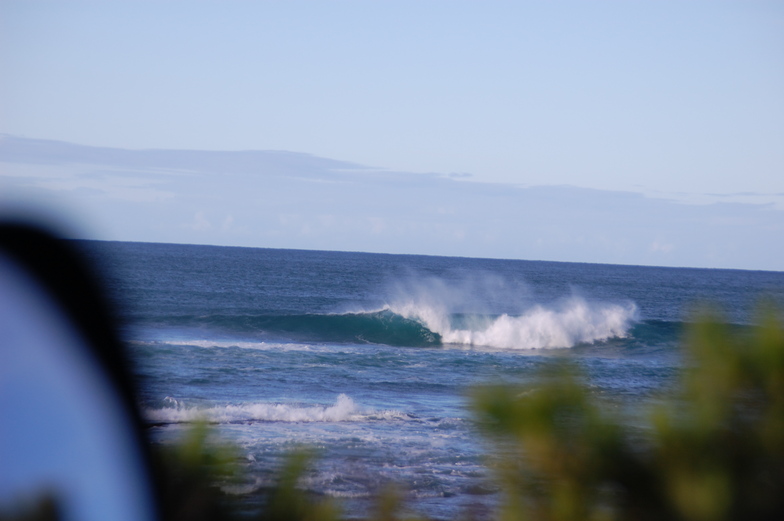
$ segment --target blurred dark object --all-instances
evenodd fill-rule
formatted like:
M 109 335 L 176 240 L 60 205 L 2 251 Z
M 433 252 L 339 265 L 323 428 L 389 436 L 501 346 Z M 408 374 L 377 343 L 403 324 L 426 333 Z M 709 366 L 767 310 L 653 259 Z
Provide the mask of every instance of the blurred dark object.
M 43 495 L 23 503 L 18 502 L 6 511 L 0 512 L 0 520 L 5 521 L 59 521 L 63 519 L 60 506 L 56 497 L 45 492 Z
M 59 512 L 63 519 L 117 519 L 140 520 L 157 518 L 150 461 L 128 369 L 128 361 L 117 333 L 115 317 L 91 267 L 71 244 L 39 226 L 20 222 L 0 223 L 0 469 L 0 511 L 12 515 L 17 505 L 40 504 L 29 512 L 46 516 Z
M 137 428 L 142 426 L 136 406 L 136 397 L 128 371 L 129 363 L 117 333 L 117 319 L 110 303 L 87 261 L 69 242 L 61 239 L 41 227 L 24 223 L 0 223 L 0 252 L 13 260 L 37 281 L 52 301 L 78 331 L 85 341 L 85 345 L 109 377 L 116 392 Z

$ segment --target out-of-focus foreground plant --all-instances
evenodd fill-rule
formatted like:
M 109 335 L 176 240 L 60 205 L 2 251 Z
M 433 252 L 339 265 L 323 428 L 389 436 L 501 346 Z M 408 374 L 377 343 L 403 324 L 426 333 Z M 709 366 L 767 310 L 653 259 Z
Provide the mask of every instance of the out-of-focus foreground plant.
M 208 438 L 211 431 L 206 424 L 196 424 L 178 443 L 159 447 L 156 456 L 158 467 L 158 478 L 162 491 L 162 521 L 180 520 L 225 521 L 235 520 L 252 521 L 336 521 L 343 519 L 337 502 L 330 498 L 314 496 L 301 488 L 302 482 L 314 457 L 313 452 L 303 448 L 293 451 L 286 456 L 271 485 L 241 496 L 223 493 L 222 486 L 240 483 L 247 477 L 241 467 L 236 449 L 229 445 L 212 443 Z M 378 521 L 416 521 L 422 519 L 405 514 L 405 505 L 396 488 L 389 487 L 379 492 L 371 519 Z M 254 499 L 259 508 L 246 509 L 248 499 Z M 37 521 L 38 518 L 24 517 L 17 521 Z
M 266 521 L 335 521 L 339 518 L 336 505 L 327 499 L 315 499 L 298 487 L 312 458 L 312 454 L 304 449 L 289 453 L 282 468 L 278 470 L 273 485 L 254 492 L 262 506 L 261 510 L 253 513 L 243 512 L 243 498 L 223 492 L 223 487 L 241 484 L 246 477 L 240 464 L 241 459 L 235 447 L 210 440 L 211 430 L 207 424 L 199 423 L 186 432 L 183 438 L 174 444 L 158 446 L 155 455 L 156 471 L 160 492 L 162 521 L 228 521 L 235 519 Z
M 575 367 L 565 362 L 544 375 L 530 389 L 515 389 L 505 386 L 481 388 L 475 394 L 475 411 L 486 433 L 496 442 L 500 457 L 496 466 L 505 497 L 499 518 L 503 520 L 686 520 L 691 521 L 784 519 L 784 333 L 773 312 L 766 312 L 759 325 L 740 333 L 711 316 L 692 326 L 685 342 L 686 368 L 677 394 L 654 405 L 642 421 L 622 416 L 618 407 L 594 396 Z
M 206 521 L 231 518 L 233 512 L 232 504 L 226 501 L 226 495 L 221 492 L 220 485 L 240 478 L 237 454 L 233 447 L 208 442 L 211 428 L 205 423 L 198 423 L 187 431 L 176 444 L 155 446 L 153 462 L 159 489 L 159 500 L 163 519 L 167 521 Z

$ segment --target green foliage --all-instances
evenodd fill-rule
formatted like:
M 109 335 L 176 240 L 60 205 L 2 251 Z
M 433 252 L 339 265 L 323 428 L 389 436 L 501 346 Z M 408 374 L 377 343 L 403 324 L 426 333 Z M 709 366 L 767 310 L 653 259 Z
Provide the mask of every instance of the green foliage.
M 676 395 L 652 408 L 645 424 L 640 426 L 591 393 L 578 370 L 565 361 L 540 378 L 532 388 L 486 387 L 474 393 L 475 410 L 486 433 L 498 443 L 500 457 L 496 465 L 505 495 L 500 520 L 526 519 L 548 521 L 644 519 L 702 521 L 742 519 L 784 519 L 784 333 L 773 312 L 766 312 L 761 323 L 748 333 L 735 331 L 712 316 L 699 321 L 690 331 L 685 346 L 688 366 Z
M 204 521 L 231 518 L 233 511 L 218 487 L 221 483 L 239 479 L 239 470 L 236 451 L 229 446 L 208 443 L 210 432 L 208 424 L 199 423 L 188 430 L 183 438 L 177 444 L 156 446 L 154 457 L 154 468 L 159 489 L 162 518 L 168 521 Z
M 691 332 L 688 343 L 693 360 L 692 368 L 686 373 L 683 385 L 683 399 L 668 407 L 658 407 L 653 414 L 658 464 L 667 471 L 664 487 L 667 498 L 686 520 L 784 518 L 784 331 L 777 325 L 774 313 L 767 313 L 760 326 L 754 328 L 749 338 L 740 337 L 716 319 L 699 322 Z
M 268 494 L 266 503 L 258 519 L 262 521 L 336 521 L 339 517 L 339 511 L 336 504 L 329 500 L 318 501 L 310 497 L 298 487 L 302 477 L 305 473 L 313 455 L 303 449 L 292 453 L 288 457 L 286 463 L 278 475 L 276 484 Z
M 425 519 L 415 515 L 404 514 L 405 507 L 401 492 L 395 485 L 389 485 L 380 491 L 376 499 L 376 506 L 374 514 L 371 519 L 374 521 L 421 521 Z
M 207 424 L 200 423 L 188 430 L 183 438 L 173 445 L 157 446 L 156 458 L 156 475 L 161 492 L 162 518 L 166 521 L 174 520 L 223 521 L 234 519 L 266 521 L 336 521 L 339 517 L 339 511 L 335 503 L 327 499 L 321 500 L 308 496 L 299 486 L 314 455 L 304 449 L 291 453 L 277 474 L 274 485 L 256 492 L 262 506 L 260 512 L 249 514 L 243 511 L 242 499 L 222 492 L 221 486 L 241 483 L 245 477 L 236 448 L 209 440 L 211 431 Z

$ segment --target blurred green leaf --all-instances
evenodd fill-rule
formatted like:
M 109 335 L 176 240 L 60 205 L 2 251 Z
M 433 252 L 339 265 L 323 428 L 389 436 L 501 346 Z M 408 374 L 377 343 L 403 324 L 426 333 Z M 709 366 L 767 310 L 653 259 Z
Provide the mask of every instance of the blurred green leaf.
M 687 366 L 678 392 L 651 410 L 641 438 L 633 431 L 631 418 L 619 416 L 611 405 L 592 395 L 577 367 L 564 361 L 538 379 L 534 386 L 522 390 L 501 386 L 479 388 L 474 395 L 474 405 L 479 423 L 490 438 L 496 441 L 499 457 L 496 469 L 506 495 L 501 518 L 564 521 L 578 520 L 647 519 L 703 521 L 739 519 L 784 519 L 784 333 L 773 309 L 762 311 L 758 325 L 748 328 L 730 327 L 714 312 L 706 312 L 690 329 L 684 345 Z

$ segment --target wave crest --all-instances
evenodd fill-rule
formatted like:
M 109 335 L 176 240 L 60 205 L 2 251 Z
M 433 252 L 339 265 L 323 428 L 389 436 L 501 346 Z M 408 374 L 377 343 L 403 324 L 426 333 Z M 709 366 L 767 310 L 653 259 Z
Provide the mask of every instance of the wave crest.
M 514 349 L 568 348 L 583 343 L 591 343 L 616 337 L 621 338 L 626 337 L 630 328 L 637 319 L 637 307 L 632 302 L 625 305 L 609 303 L 591 303 L 580 297 L 572 297 L 558 306 L 548 307 L 536 305 L 518 316 L 503 314 L 499 316 L 476 315 L 455 317 L 434 307 L 413 302 L 389 307 L 392 311 L 410 319 L 419 320 L 430 330 L 439 335 L 444 343 L 474 346 Z
M 187 406 L 169 397 L 164 400 L 165 406 L 161 408 L 151 409 L 146 409 L 142 412 L 146 420 L 153 423 L 188 423 L 198 421 L 206 421 L 214 423 L 232 423 L 254 421 L 281 422 L 339 422 L 357 420 L 367 413 L 348 396 L 340 393 L 334 405 L 326 406 L 308 406 L 274 403 L 257 403 L 238 405 L 231 405 L 208 407 L 199 407 Z

